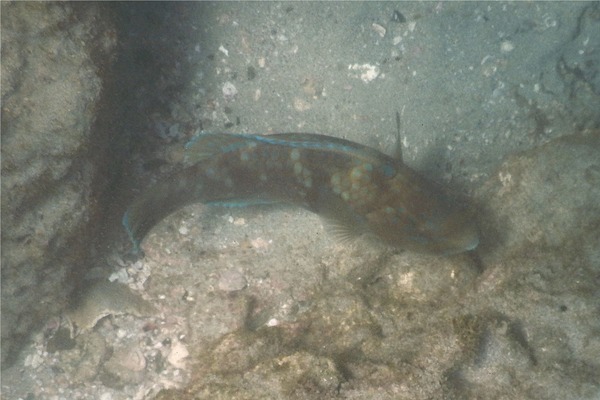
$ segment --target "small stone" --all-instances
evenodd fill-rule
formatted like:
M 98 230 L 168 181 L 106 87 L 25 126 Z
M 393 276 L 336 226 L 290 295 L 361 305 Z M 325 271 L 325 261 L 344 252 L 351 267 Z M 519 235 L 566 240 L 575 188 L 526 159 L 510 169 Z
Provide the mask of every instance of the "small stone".
M 376 23 L 373 23 L 371 27 L 382 39 L 384 37 L 386 33 L 386 29 L 381 25 Z
M 125 357 L 121 361 L 122 365 L 126 368 L 133 371 L 141 371 L 145 369 L 146 365 L 146 360 L 144 355 L 140 349 L 134 349 L 133 351 L 129 351 L 123 355 Z
M 263 249 L 268 247 L 272 242 L 272 240 L 270 240 L 268 241 L 262 238 L 258 237 L 259 238 L 253 239 L 250 242 L 252 247 L 256 249 Z
M 172 365 L 177 368 L 185 368 L 186 361 L 185 358 L 189 357 L 189 352 L 184 344 L 176 340 L 171 347 L 171 351 L 167 357 L 167 361 Z
M 115 363 L 119 368 L 123 368 L 132 371 L 141 371 L 145 369 L 146 365 L 146 360 L 144 355 L 140 349 L 136 348 L 132 349 L 125 348 L 121 348 L 115 350 L 111 358 L 111 363 Z
M 312 105 L 308 102 L 300 98 L 296 97 L 293 102 L 294 109 L 298 111 L 303 112 L 308 110 L 311 109 Z
M 33 354 L 28 355 L 25 360 L 24 364 L 26 367 L 30 367 L 34 369 L 38 368 L 43 362 L 43 361 L 42 357 L 38 354 L 37 353 L 33 353 Z
M 238 93 L 238 91 L 236 87 L 231 82 L 227 81 L 228 82 L 225 82 L 222 88 L 222 92 L 224 97 L 226 100 L 230 100 L 234 98 Z
M 229 53 L 228 55 L 228 50 L 222 45 L 220 45 L 218 49 L 221 52 L 226 56 L 228 57 Z
M 138 348 L 128 348 L 122 347 L 115 350 L 112 356 L 103 366 L 103 373 L 99 378 L 106 386 L 113 388 L 120 388 L 126 385 L 139 383 L 144 379 L 147 362 L 143 352 Z
M 380 74 L 380 70 L 377 66 L 369 64 L 351 64 L 347 69 L 354 71 L 360 71 L 360 78 L 363 82 L 368 83 L 377 78 Z
M 127 272 L 126 268 L 122 268 L 117 271 L 111 274 L 108 279 L 111 282 L 117 282 L 123 284 L 127 284 L 129 281 L 129 276 Z
M 511 52 L 514 48 L 515 47 L 513 43 L 510 41 L 503 41 L 501 44 L 501 51 L 505 53 Z

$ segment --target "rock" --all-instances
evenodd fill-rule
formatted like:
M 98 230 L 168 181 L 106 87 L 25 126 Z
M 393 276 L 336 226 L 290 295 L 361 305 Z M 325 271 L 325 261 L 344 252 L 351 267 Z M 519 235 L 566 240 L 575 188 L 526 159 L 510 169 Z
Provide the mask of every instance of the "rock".
M 2 368 L 8 367 L 33 327 L 41 326 L 46 317 L 59 311 L 75 284 L 66 280 L 88 251 L 89 229 L 88 224 L 92 214 L 92 184 L 97 171 L 91 151 L 101 153 L 98 148 L 91 150 L 93 122 L 103 83 L 99 71 L 110 67 L 111 54 L 116 42 L 106 6 L 97 4 L 40 3 L 15 2 L 2 4 L 2 83 L 1 87 L 2 113 L 2 326 Z
M 600 224 L 600 151 L 600 132 L 596 131 L 588 134 L 579 134 L 567 136 L 553 141 L 532 151 L 510 157 L 499 169 L 495 177 L 489 180 L 478 192 L 477 196 L 487 209 L 483 221 L 482 232 L 486 236 L 483 242 L 484 253 L 490 260 L 519 252 L 527 252 L 534 248 L 557 248 L 572 242 L 576 246 L 570 251 L 577 251 L 583 247 L 592 247 L 597 246 L 598 228 Z
M 171 347 L 171 351 L 167 357 L 167 361 L 172 365 L 177 368 L 185 368 L 186 364 L 186 358 L 189 356 L 189 352 L 184 344 L 179 341 L 174 341 Z
M 101 379 L 104 384 L 109 387 L 118 388 L 128 384 L 135 384 L 141 382 L 144 378 L 145 374 L 146 360 L 142 352 L 138 347 L 132 348 L 121 348 L 115 349 L 110 359 L 104 365 L 103 372 Z
M 82 350 L 78 359 L 74 360 L 73 364 L 70 368 L 73 379 L 77 384 L 82 384 L 95 378 L 100 370 L 102 362 L 106 359 L 107 355 L 109 349 L 105 340 L 100 334 L 93 332 L 80 339 L 80 341 Z
M 200 379 L 183 391 L 164 391 L 156 398 L 161 399 L 181 398 L 186 399 L 200 396 L 204 398 L 224 398 L 247 399 L 270 398 L 312 399 L 319 398 L 336 398 L 339 388 L 344 379 L 341 373 L 336 367 L 334 361 L 328 358 L 316 356 L 306 352 L 299 351 L 286 356 L 268 358 L 240 376 L 238 375 L 224 374 L 214 375 L 207 379 Z
M 105 281 L 101 281 L 88 288 L 85 294 L 80 300 L 75 307 L 68 311 L 66 314 L 71 326 L 71 336 L 91 330 L 97 323 L 101 319 L 109 315 L 131 314 L 137 316 L 147 316 L 152 314 L 156 311 L 153 305 L 145 300 L 137 293 L 133 291 L 127 286 L 122 284 Z
M 238 93 L 238 91 L 234 84 L 228 81 L 226 82 L 225 82 L 222 88 L 223 97 L 227 100 L 232 100 Z

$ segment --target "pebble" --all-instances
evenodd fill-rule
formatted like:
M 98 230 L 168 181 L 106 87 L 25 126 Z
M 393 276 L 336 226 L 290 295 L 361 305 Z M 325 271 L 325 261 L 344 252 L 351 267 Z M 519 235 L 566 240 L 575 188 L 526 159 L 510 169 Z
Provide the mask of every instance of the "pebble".
M 271 243 L 272 245 L 272 240 L 268 240 L 268 241 L 262 238 L 258 237 L 259 238 L 253 239 L 250 242 L 252 247 L 256 249 L 262 249 L 267 248 Z
M 386 33 L 386 29 L 381 25 L 376 23 L 373 23 L 371 27 L 382 39 L 384 37 Z
M 133 371 L 141 371 L 145 369 L 146 365 L 146 359 L 143 353 L 140 349 L 135 349 L 132 351 L 130 351 L 124 354 L 124 358 L 120 361 L 124 367 Z
M 43 362 L 43 359 L 38 353 L 34 353 L 27 356 L 23 364 L 27 367 L 31 367 L 35 369 L 40 366 Z
M 172 365 L 177 368 L 185 368 L 185 358 L 189 356 L 189 352 L 184 344 L 176 340 L 172 345 L 171 350 L 166 360 Z
M 124 369 L 136 372 L 143 371 L 146 366 L 146 360 L 142 351 L 138 348 L 131 349 L 127 348 L 120 348 L 115 350 L 110 360 L 110 362 L 106 364 L 106 368 L 113 369 L 115 373 L 121 371 Z
M 229 100 L 234 98 L 237 95 L 238 91 L 236 87 L 231 82 L 227 81 L 228 82 L 225 82 L 222 88 L 222 92 L 225 99 Z
M 352 64 L 347 68 L 352 71 L 360 71 L 360 78 L 363 82 L 368 83 L 377 78 L 380 74 L 380 70 L 377 66 L 369 64 Z
M 503 41 L 501 44 L 501 51 L 505 53 L 511 52 L 514 48 L 515 47 L 513 43 L 510 41 Z
M 111 274 L 108 279 L 111 282 L 117 282 L 123 284 L 127 284 L 129 281 L 129 276 L 127 272 L 126 268 L 122 268 L 117 271 Z
M 308 110 L 312 108 L 312 105 L 308 102 L 300 98 L 296 97 L 293 102 L 294 109 L 298 111 L 303 112 Z
M 100 400 L 112 400 L 113 398 L 111 393 L 109 392 L 105 392 L 100 396 Z
M 238 218 L 233 221 L 234 226 L 235 225 L 238 226 L 242 226 L 246 224 L 246 222 L 244 218 Z
M 218 49 L 221 52 L 226 56 L 228 57 L 229 53 L 227 49 L 222 45 L 220 45 Z

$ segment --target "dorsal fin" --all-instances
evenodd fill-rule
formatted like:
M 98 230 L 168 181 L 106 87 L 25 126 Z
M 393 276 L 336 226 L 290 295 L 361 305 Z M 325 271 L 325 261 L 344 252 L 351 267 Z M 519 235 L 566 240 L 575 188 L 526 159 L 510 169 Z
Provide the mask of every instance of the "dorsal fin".
M 206 132 L 201 132 L 192 138 L 185 146 L 185 150 L 184 163 L 189 166 L 216 155 L 238 150 L 241 148 L 249 146 L 252 141 L 252 137 L 236 134 L 222 134 Z
M 261 144 L 320 150 L 348 153 L 356 157 L 373 162 L 380 161 L 384 155 L 378 151 L 369 147 L 343 139 L 318 134 L 300 133 L 281 133 L 268 135 L 246 134 L 224 134 L 201 132 L 189 141 L 185 146 L 185 152 L 184 163 L 189 166 L 216 155 L 239 150 L 246 147 Z

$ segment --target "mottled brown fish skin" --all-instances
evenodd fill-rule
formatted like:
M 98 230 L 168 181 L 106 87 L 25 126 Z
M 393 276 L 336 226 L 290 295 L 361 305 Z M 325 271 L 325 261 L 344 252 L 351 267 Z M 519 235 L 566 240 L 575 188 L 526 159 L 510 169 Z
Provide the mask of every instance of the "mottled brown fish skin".
M 191 203 L 198 202 L 213 204 L 246 204 L 266 202 L 282 202 L 303 207 L 324 217 L 340 236 L 347 237 L 370 234 L 390 245 L 414 251 L 439 254 L 451 254 L 474 249 L 478 243 L 477 229 L 470 214 L 452 204 L 439 188 L 402 163 L 374 149 L 341 139 L 314 134 L 234 135 L 203 134 L 187 146 L 189 166 L 151 188 L 133 204 L 125 215 L 123 222 L 136 248 L 149 230 L 158 222 L 177 209 Z

